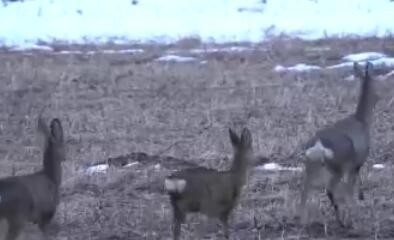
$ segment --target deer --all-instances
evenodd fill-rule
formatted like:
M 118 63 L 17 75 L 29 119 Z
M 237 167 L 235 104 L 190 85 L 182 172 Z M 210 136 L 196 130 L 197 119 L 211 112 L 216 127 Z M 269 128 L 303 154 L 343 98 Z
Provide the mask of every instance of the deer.
M 317 131 L 313 137 L 307 141 L 304 152 L 305 156 L 304 163 L 305 168 L 303 188 L 301 195 L 301 209 L 305 212 L 305 206 L 310 190 L 316 187 L 316 183 L 320 181 L 324 186 L 328 198 L 335 212 L 336 218 L 341 227 L 346 227 L 340 216 L 340 212 L 336 195 L 336 191 L 338 192 L 338 184 L 342 185 L 341 181 L 347 180 L 345 185 L 339 187 L 342 193 L 337 195 L 343 195 L 345 191 L 348 196 L 353 197 L 355 188 L 357 188 L 359 200 L 364 200 L 364 194 L 362 188 L 362 180 L 360 174 L 361 169 L 368 157 L 370 146 L 370 131 L 372 120 L 373 111 L 375 106 L 379 99 L 377 94 L 373 76 L 373 66 L 371 62 L 366 62 L 364 72 L 356 61 L 353 65 L 354 74 L 361 80 L 359 97 L 355 112 L 340 120 Z
M 224 171 L 220 171 L 203 167 L 197 167 L 180 170 L 165 178 L 164 186 L 169 196 L 173 212 L 173 221 L 172 228 L 174 240 L 179 240 L 181 231 L 181 224 L 185 222 L 186 215 L 189 213 L 201 213 L 211 218 L 219 219 L 222 225 L 225 239 L 229 239 L 229 217 L 239 201 L 241 195 L 241 191 L 247 180 L 249 164 L 252 158 L 252 137 L 249 129 L 245 127 L 242 132 L 240 137 L 229 127 L 229 135 L 233 149 L 233 158 L 231 168 Z
M 18 238 L 25 224 L 29 222 L 37 224 L 42 233 L 46 233 L 48 225 L 54 216 L 59 202 L 59 189 L 61 184 L 62 174 L 61 162 L 65 161 L 65 153 L 63 131 L 62 124 L 58 118 L 52 119 L 49 128 L 40 115 L 38 122 L 38 130 L 42 133 L 45 138 L 45 142 L 43 152 L 43 167 L 41 170 L 31 174 L 7 177 L 0 180 L 0 220 L 5 221 L 7 228 L 6 240 L 14 240 Z

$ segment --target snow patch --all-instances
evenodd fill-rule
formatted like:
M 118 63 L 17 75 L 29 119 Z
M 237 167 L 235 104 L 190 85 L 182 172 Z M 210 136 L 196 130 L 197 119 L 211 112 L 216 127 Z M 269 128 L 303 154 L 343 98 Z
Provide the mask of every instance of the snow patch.
M 42 45 L 30 44 L 25 44 L 27 45 L 18 46 L 14 46 L 9 49 L 12 51 L 21 51 L 32 50 L 49 51 L 53 51 L 53 48 L 49 46 Z
M 155 165 L 154 168 L 155 170 L 159 170 L 161 167 L 161 165 L 159 163 Z
M 345 62 L 338 64 L 325 67 L 328 69 L 333 69 L 347 67 L 352 67 L 354 62 L 358 62 L 359 64 L 363 66 L 365 65 L 367 61 L 371 62 L 374 66 L 394 67 L 394 58 L 386 56 L 385 54 L 376 52 L 366 52 L 362 53 L 351 54 L 342 58 L 347 62 Z
M 99 174 L 102 173 L 106 173 L 109 168 L 109 164 L 96 164 L 98 165 L 91 166 L 86 169 L 85 172 L 86 173 L 89 175 Z M 130 168 L 139 164 L 139 162 L 132 162 L 122 166 L 125 168 Z
M 386 74 L 378 76 L 378 79 L 381 80 L 386 80 L 392 76 L 394 76 L 394 70 L 391 71 Z
M 87 51 L 71 50 L 64 50 L 56 52 L 54 53 L 57 54 L 62 54 L 66 55 L 71 54 L 69 55 L 76 54 L 84 54 L 88 55 L 103 54 L 133 54 L 144 53 L 144 50 L 142 49 L 128 49 L 114 50 L 110 50 L 106 49 L 108 50 Z
M 86 169 L 86 173 L 90 175 L 92 175 L 98 173 L 106 173 L 109 167 L 109 165 L 107 164 L 99 164 L 97 165 L 91 166 Z
M 353 62 L 344 62 L 346 63 L 334 64 L 336 65 L 327 66 L 326 69 L 334 69 L 347 67 L 351 67 L 353 66 Z M 362 64 L 361 62 L 360 64 Z
M 374 164 L 372 167 L 375 169 L 384 169 L 385 168 L 384 164 Z
M 125 54 L 134 53 L 132 54 L 137 53 L 144 53 L 144 50 L 142 49 L 124 49 L 120 50 L 108 50 L 98 51 L 98 53 L 109 54 Z
M 302 171 L 302 168 L 300 167 L 284 167 L 276 163 L 267 163 L 262 166 L 257 167 L 258 170 L 275 171 Z
M 252 51 L 253 49 L 248 47 L 236 46 L 231 46 L 233 47 L 215 48 L 195 49 L 191 49 L 190 52 L 190 53 L 197 54 L 214 53 L 219 52 L 225 52 L 229 53 L 233 52 L 238 53 L 248 51 Z
M 309 65 L 302 63 L 298 64 L 297 64 L 291 67 L 285 67 L 281 65 L 277 65 L 274 69 L 275 72 L 283 72 L 287 71 L 300 72 L 307 72 L 315 70 L 320 70 L 321 68 L 321 67 L 313 65 Z
M 132 167 L 139 164 L 139 162 L 132 162 L 127 164 L 123 167 L 127 168 Z
M 277 72 L 293 71 L 296 72 L 306 72 L 314 70 L 328 69 L 329 70 L 341 68 L 348 68 L 353 67 L 354 62 L 358 62 L 360 65 L 364 66 L 368 60 L 370 62 L 375 66 L 384 67 L 394 67 L 394 58 L 384 55 L 386 54 L 375 52 L 364 52 L 358 53 L 348 55 L 343 57 L 344 62 L 337 64 L 324 67 L 317 66 L 313 65 L 307 65 L 302 63 L 294 65 L 293 67 L 285 67 L 281 65 L 274 66 L 274 71 Z M 352 75 L 344 79 L 350 81 L 354 80 L 354 76 Z M 387 73 L 389 74 L 384 75 L 382 79 L 389 78 L 391 73 Z
M 56 54 L 69 55 L 80 54 L 84 54 L 84 52 L 76 50 L 64 50 L 60 51 L 54 53 Z
M 174 55 L 165 55 L 167 56 L 163 56 L 156 59 L 155 61 L 164 62 L 191 62 L 196 60 L 195 58 L 191 57 L 186 57 Z
M 394 58 L 388 57 L 385 57 L 371 61 L 370 62 L 376 66 L 394 67 L 392 66 L 394 66 Z
M 353 74 L 349 76 L 344 78 L 345 81 L 354 81 L 356 79 L 354 75 Z
M 386 55 L 382 53 L 374 52 L 362 52 L 364 53 L 360 53 L 350 54 L 348 55 L 343 57 L 342 59 L 345 61 L 357 62 L 362 61 L 367 61 L 374 60 L 386 57 Z

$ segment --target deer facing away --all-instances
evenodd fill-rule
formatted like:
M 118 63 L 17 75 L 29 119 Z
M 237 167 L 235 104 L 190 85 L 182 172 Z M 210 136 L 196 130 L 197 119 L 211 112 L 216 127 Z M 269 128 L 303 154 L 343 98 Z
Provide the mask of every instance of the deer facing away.
M 8 177 L 0 180 L 0 221 L 5 221 L 8 230 L 6 236 L 6 240 L 12 240 L 17 239 L 25 223 L 30 222 L 37 224 L 42 232 L 45 232 L 48 225 L 55 214 L 59 198 L 59 189 L 61 182 L 62 171 L 61 168 L 61 162 L 65 160 L 65 155 L 63 135 L 63 129 L 60 120 L 55 118 L 51 121 L 49 129 L 40 115 L 38 122 L 38 128 L 45 138 L 45 144 L 43 156 L 43 169 L 35 173 L 27 175 Z
M 185 220 L 187 213 L 194 212 L 199 212 L 209 217 L 216 218 L 221 221 L 225 238 L 229 239 L 229 229 L 228 222 L 229 216 L 239 200 L 242 188 L 245 184 L 247 180 L 248 165 L 252 156 L 252 137 L 250 131 L 246 128 L 244 128 L 240 137 L 236 133 L 229 129 L 230 138 L 234 151 L 233 161 L 230 169 L 226 171 L 219 171 L 202 167 L 186 169 L 177 172 L 166 178 L 164 184 L 165 188 L 169 195 L 173 211 L 173 236 L 174 240 L 179 240 L 181 229 L 181 225 Z
M 314 188 L 315 183 L 319 181 L 323 183 L 330 201 L 334 209 L 337 220 L 341 226 L 346 226 L 341 219 L 335 195 L 335 191 L 342 190 L 336 195 L 343 195 L 344 192 L 352 197 L 357 183 L 358 193 L 358 199 L 363 201 L 364 197 L 361 184 L 360 170 L 367 159 L 370 146 L 370 128 L 373 110 L 378 100 L 375 88 L 375 84 L 372 76 L 373 66 L 370 62 L 366 62 L 364 72 L 358 63 L 354 63 L 354 71 L 356 76 L 361 79 L 361 89 L 357 107 L 355 112 L 349 116 L 337 122 L 318 131 L 307 143 L 305 154 L 305 168 L 304 185 L 301 196 L 301 208 L 305 210 L 305 206 L 310 189 Z M 346 184 L 342 186 L 342 181 L 345 175 L 347 178 Z M 321 175 L 317 173 L 323 169 L 326 173 Z

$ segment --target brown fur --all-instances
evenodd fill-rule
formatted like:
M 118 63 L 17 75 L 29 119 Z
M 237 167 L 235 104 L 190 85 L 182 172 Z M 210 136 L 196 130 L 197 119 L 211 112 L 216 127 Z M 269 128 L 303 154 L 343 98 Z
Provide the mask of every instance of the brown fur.
M 8 225 L 6 240 L 15 240 L 20 234 L 20 232 L 26 222 L 32 222 L 38 224 L 40 229 L 44 232 L 48 224 L 55 214 L 58 203 L 59 193 L 59 189 L 61 182 L 61 163 L 65 158 L 63 134 L 63 130 L 59 119 L 53 119 L 49 129 L 40 117 L 38 123 L 38 128 L 44 135 L 46 139 L 45 144 L 43 160 L 43 170 L 32 174 L 5 178 L 0 180 L 0 194 L 1 198 L 0 205 L 0 221 L 6 220 Z
M 344 227 L 344 224 L 340 217 L 337 201 L 335 199 L 334 192 L 344 175 L 348 175 L 348 187 L 346 188 L 349 196 L 353 196 L 354 188 L 358 182 L 358 194 L 360 200 L 364 199 L 364 195 L 361 186 L 360 170 L 367 159 L 370 146 L 370 135 L 369 130 L 371 122 L 373 109 L 378 99 L 375 91 L 374 82 L 372 75 L 373 68 L 372 64 L 367 62 L 364 73 L 356 62 L 354 68 L 355 75 L 361 79 L 361 89 L 357 107 L 355 113 L 337 122 L 318 131 L 312 139 L 310 139 L 307 145 L 307 157 L 305 161 L 306 170 L 304 180 L 304 187 L 302 191 L 301 204 L 303 209 L 307 200 L 307 195 L 317 177 L 312 174 L 323 166 L 329 172 L 328 179 L 323 181 L 329 198 L 334 208 L 339 223 Z M 318 149 L 318 146 L 322 146 L 320 155 L 310 153 L 313 148 Z M 327 150 L 331 151 L 334 155 L 330 156 L 322 153 Z
M 213 218 L 217 218 L 222 222 L 225 238 L 229 239 L 228 220 L 229 216 L 239 200 L 242 188 L 245 184 L 247 179 L 247 171 L 252 152 L 252 139 L 250 131 L 244 127 L 240 138 L 229 128 L 230 137 L 234 150 L 234 156 L 231 169 L 224 171 L 219 171 L 202 167 L 186 169 L 173 174 L 166 179 L 166 188 L 170 197 L 171 203 L 173 210 L 173 238 L 177 240 L 180 238 L 181 225 L 185 220 L 186 214 L 190 212 L 199 212 Z M 176 184 L 168 185 L 171 181 Z

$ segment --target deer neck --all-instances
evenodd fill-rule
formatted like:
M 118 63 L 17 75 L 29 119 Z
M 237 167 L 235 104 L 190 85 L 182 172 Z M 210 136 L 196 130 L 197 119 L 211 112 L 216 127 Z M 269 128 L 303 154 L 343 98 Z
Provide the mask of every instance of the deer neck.
M 371 121 L 374 105 L 375 105 L 373 97 L 373 93 L 370 85 L 371 85 L 370 81 L 372 81 L 368 78 L 362 82 L 361 91 L 359 97 L 358 103 L 355 114 L 355 118 L 366 125 L 368 128 L 369 126 Z
M 62 175 L 61 162 L 61 157 L 59 151 L 58 151 L 52 146 L 52 143 L 48 143 L 48 147 L 46 149 L 44 153 L 43 166 L 44 167 L 43 171 L 46 176 L 52 181 L 54 182 L 56 186 L 60 186 L 61 182 Z
M 238 187 L 240 188 L 245 184 L 247 177 L 248 166 L 248 162 L 246 158 L 245 160 L 245 156 L 237 156 L 237 153 L 236 156 L 234 158 L 230 171 L 233 175 L 234 177 L 234 181 L 236 182 Z

